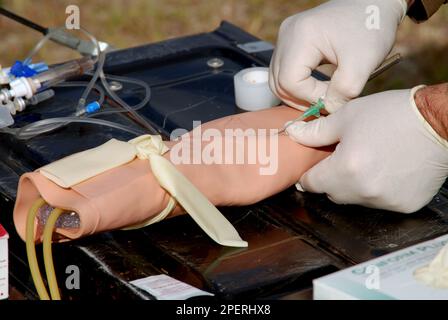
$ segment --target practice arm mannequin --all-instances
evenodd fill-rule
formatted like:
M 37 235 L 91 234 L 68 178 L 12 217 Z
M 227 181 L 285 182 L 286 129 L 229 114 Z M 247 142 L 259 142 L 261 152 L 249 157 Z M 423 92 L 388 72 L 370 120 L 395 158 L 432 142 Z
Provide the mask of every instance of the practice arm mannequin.
M 49 180 L 37 171 L 24 174 L 20 179 L 14 213 L 14 223 L 19 234 L 24 240 L 26 219 L 29 209 L 40 196 L 51 206 L 75 212 L 79 215 L 81 222 L 79 229 L 55 229 L 61 240 L 74 239 L 100 232 L 119 229 L 139 224 L 157 215 L 166 207 L 170 197 L 165 190 L 160 187 L 147 160 L 136 159 L 126 164 L 107 171 L 95 177 L 67 189 L 62 188 Z M 273 175 L 260 175 L 261 164 L 180 164 L 175 167 L 185 176 L 216 206 L 235 206 L 252 204 L 278 193 L 295 184 L 306 171 L 331 153 L 332 148 L 314 149 L 299 145 L 286 136 L 280 135 L 278 141 L 278 171 Z M 287 121 L 297 118 L 301 112 L 288 107 L 278 107 L 269 110 L 235 115 L 210 122 L 202 126 L 202 131 L 212 128 L 222 132 L 226 129 L 280 129 Z M 178 206 L 170 216 L 175 216 L 183 213 L 183 209 Z M 173 148 L 178 142 L 165 142 L 168 147 Z M 268 139 L 262 136 L 251 136 L 246 139 Z M 41 235 L 36 233 L 36 241 L 41 241 Z M 201 143 L 202 148 L 208 145 L 207 141 Z M 163 157 L 170 159 L 170 151 Z M 242 147 L 247 148 L 248 142 Z
M 260 175 L 260 163 L 254 164 L 234 165 L 204 165 L 183 164 L 175 166 L 183 173 L 206 195 L 209 200 L 217 206 L 239 206 L 253 204 L 276 194 L 284 190 L 298 182 L 303 173 L 330 154 L 333 148 L 315 149 L 299 145 L 285 135 L 280 135 L 278 141 L 278 171 L 273 175 Z M 268 129 L 265 135 L 269 135 L 269 129 L 281 129 L 286 122 L 299 116 L 302 112 L 289 107 L 278 107 L 273 109 L 236 115 L 220 119 L 202 125 L 202 133 L 210 128 L 217 129 L 222 132 L 226 129 Z M 263 135 L 245 139 L 245 146 L 249 145 L 248 139 L 264 139 Z M 173 143 L 169 141 L 168 146 L 172 147 Z M 203 143 L 203 147 L 209 143 Z

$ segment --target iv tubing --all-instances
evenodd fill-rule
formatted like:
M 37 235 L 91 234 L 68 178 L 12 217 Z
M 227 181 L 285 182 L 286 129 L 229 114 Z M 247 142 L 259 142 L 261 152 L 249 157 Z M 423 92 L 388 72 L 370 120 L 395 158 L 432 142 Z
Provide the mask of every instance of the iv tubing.
M 45 206 L 45 201 L 41 198 L 36 201 L 33 205 L 30 210 L 27 218 L 26 231 L 26 248 L 29 266 L 32 277 L 34 283 L 39 296 L 41 300 L 50 300 L 50 298 L 47 291 L 42 278 L 39 267 L 36 254 L 34 237 L 35 219 L 38 211 L 44 204 Z
M 33 131 L 37 127 L 55 124 L 81 123 L 94 124 L 106 126 L 127 132 L 132 134 L 138 136 L 143 134 L 143 132 L 130 127 L 106 120 L 98 119 L 83 117 L 75 117 L 73 116 L 71 117 L 54 118 L 46 119 L 32 123 L 26 126 L 19 129 L 13 131 L 9 130 L 3 132 L 9 133 L 15 135 L 19 139 L 27 139 L 35 136 L 39 134 L 44 133 L 42 130 Z
M 78 109 L 81 109 L 85 105 L 85 101 L 91 90 L 95 84 L 99 76 L 100 67 L 104 66 L 105 57 L 105 53 L 101 52 L 99 44 L 96 38 L 89 32 L 83 28 L 79 28 L 86 36 L 90 38 L 90 39 L 97 49 L 98 52 L 93 61 L 93 63 L 98 63 L 95 72 L 93 76 L 81 97 L 78 102 Z M 33 57 L 42 47 L 50 38 L 55 31 L 54 30 L 50 30 L 36 45 L 31 51 L 28 55 L 24 62 L 26 63 L 30 63 Z
M 54 86 L 55 87 L 85 87 L 90 83 L 86 81 L 74 81 L 72 82 L 63 82 Z M 99 86 L 95 84 L 92 88 L 96 90 L 99 95 L 99 97 L 97 101 L 102 106 L 105 100 L 105 93 L 103 89 Z
M 141 116 L 131 107 L 128 104 L 115 94 L 115 92 L 111 90 L 103 70 L 100 70 L 100 78 L 104 88 L 111 98 L 112 98 L 131 114 L 134 118 L 148 130 L 150 134 L 153 134 L 158 135 L 159 133 L 145 118 Z
M 105 61 L 105 52 L 102 51 L 96 38 L 86 30 L 81 28 L 84 34 L 88 36 L 95 45 L 98 53 L 94 62 L 97 66 L 80 99 L 78 101 L 78 105 L 75 114 L 68 117 L 43 120 L 32 123 L 21 128 L 2 130 L 3 132 L 15 135 L 20 139 L 28 139 L 43 133 L 49 132 L 69 123 L 77 122 L 104 125 L 129 132 L 140 136 L 141 132 L 120 124 L 116 124 L 112 122 L 98 119 L 92 119 L 91 117 L 115 113 L 128 112 L 152 134 L 158 134 L 158 131 L 143 117 L 136 112 L 143 107 L 149 102 L 151 95 L 150 87 L 143 81 L 123 77 L 111 76 L 110 79 L 116 79 L 123 82 L 135 84 L 141 86 L 145 89 L 145 97 L 141 102 L 134 106 L 130 106 L 113 92 L 108 84 L 106 75 L 104 73 L 103 68 Z M 109 95 L 113 99 L 124 109 L 122 110 L 104 110 L 85 117 L 79 117 L 86 103 L 86 99 L 93 88 L 97 88 L 100 93 L 100 106 L 104 101 L 104 92 L 95 85 L 98 77 Z M 51 36 L 54 31 L 50 31 L 47 35 L 38 42 L 28 55 L 24 62 L 31 62 L 32 58 L 41 48 Z
M 121 130 L 137 135 L 140 135 L 144 133 L 127 126 L 122 125 L 109 121 L 90 118 L 102 115 L 127 112 L 124 108 L 123 110 L 105 110 L 97 112 L 86 117 L 77 117 L 74 115 L 67 117 L 53 118 L 41 120 L 27 125 L 21 128 L 15 128 L 7 130 L 3 129 L 3 132 L 15 135 L 20 139 L 28 139 L 43 133 L 49 132 L 69 123 L 75 122 L 82 123 L 97 124 L 111 127 L 116 129 Z M 144 87 L 146 94 L 144 100 L 132 107 L 135 112 L 145 106 L 149 101 L 151 97 L 151 91 L 149 86 L 144 82 L 140 80 L 123 77 L 106 75 L 108 79 L 119 81 L 127 83 L 132 83 Z M 84 85 L 88 82 L 69 82 L 58 84 L 57 87 L 75 87 L 80 85 Z M 98 91 L 100 95 L 98 102 L 102 105 L 104 101 L 105 94 L 103 89 L 95 84 L 94 89 Z
M 147 105 L 151 98 L 151 89 L 147 83 L 143 81 L 137 79 L 133 79 L 125 77 L 117 76 L 105 75 L 105 78 L 108 79 L 115 81 L 121 81 L 119 82 L 134 84 L 143 87 L 145 90 L 145 97 L 142 101 L 137 104 L 133 106 L 129 106 L 133 111 L 137 111 Z M 118 113 L 128 112 L 128 110 L 124 109 L 122 110 L 102 110 L 91 115 L 94 116 Z
M 99 77 L 101 72 L 102 72 L 105 61 L 105 52 L 101 50 L 100 46 L 97 40 L 91 33 L 86 30 L 81 28 L 81 29 L 91 40 L 97 49 L 97 63 L 98 63 L 92 78 L 90 81 L 78 103 L 77 112 L 81 110 L 85 106 L 86 100 L 89 94 Z
M 49 288 L 52 300 L 61 300 L 61 298 L 58 286 L 55 272 L 53 259 L 52 252 L 52 237 L 56 222 L 59 217 L 64 211 L 61 209 L 57 208 L 53 209 L 49 216 L 44 229 L 43 238 L 43 248 L 44 262 L 47 278 Z

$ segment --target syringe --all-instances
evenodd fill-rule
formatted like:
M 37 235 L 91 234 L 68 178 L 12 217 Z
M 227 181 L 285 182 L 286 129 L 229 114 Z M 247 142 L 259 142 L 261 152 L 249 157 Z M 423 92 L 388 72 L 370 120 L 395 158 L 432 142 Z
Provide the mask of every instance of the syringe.
M 32 77 L 33 81 L 39 81 L 41 88 L 40 90 L 44 90 L 62 82 L 73 77 L 80 76 L 93 69 L 94 65 L 94 61 L 92 57 L 83 57 L 83 58 L 76 60 L 71 61 L 52 67 L 47 71 L 38 74 Z
M 303 113 L 300 117 L 292 121 L 285 126 L 284 129 L 280 130 L 278 134 L 282 134 L 283 133 L 293 124 L 297 122 L 303 121 L 312 116 L 319 118 L 321 114 L 321 110 L 325 109 L 325 106 L 322 98 L 320 98 L 316 104 L 311 105 L 309 109 Z
M 5 102 L 14 98 L 20 98 L 24 97 L 28 99 L 38 92 L 45 90 L 68 79 L 81 75 L 93 69 L 94 65 L 94 60 L 90 57 L 85 57 L 78 60 L 69 61 L 69 62 L 55 66 L 46 71 L 29 78 L 24 77 L 20 77 L 10 82 L 9 85 L 10 89 L 3 89 L 0 93 L 0 102 Z

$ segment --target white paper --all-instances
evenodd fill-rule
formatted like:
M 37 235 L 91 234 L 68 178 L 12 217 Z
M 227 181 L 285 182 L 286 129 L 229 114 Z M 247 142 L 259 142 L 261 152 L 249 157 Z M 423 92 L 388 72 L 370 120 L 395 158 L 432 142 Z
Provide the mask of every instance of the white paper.
M 149 293 L 155 297 L 159 300 L 184 300 L 192 297 L 201 296 L 213 296 L 213 294 L 204 291 L 196 288 L 185 283 L 177 280 L 171 277 L 164 274 L 153 276 L 132 281 L 130 283 L 139 288 Z

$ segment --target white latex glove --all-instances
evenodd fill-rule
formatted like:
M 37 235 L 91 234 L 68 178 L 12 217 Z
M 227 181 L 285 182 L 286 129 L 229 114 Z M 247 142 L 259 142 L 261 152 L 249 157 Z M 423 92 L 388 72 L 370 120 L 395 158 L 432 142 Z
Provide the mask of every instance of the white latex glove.
M 414 273 L 414 277 L 419 281 L 429 286 L 437 288 L 448 289 L 448 245 L 446 245 L 438 254 L 430 264 L 421 268 L 417 269 Z
M 405 0 L 332 0 L 310 10 L 302 12 L 285 20 L 280 27 L 277 46 L 272 59 L 270 69 L 270 85 L 273 92 L 288 105 L 304 111 L 303 105 L 306 101 L 312 103 L 317 102 L 319 98 L 325 97 L 324 101 L 328 112 L 332 113 L 351 99 L 359 96 L 370 76 L 373 72 L 385 59 L 390 52 L 395 41 L 398 26 L 405 16 L 407 9 L 407 4 Z M 338 67 L 330 83 L 319 81 L 311 76 L 311 72 L 319 66 L 322 62 L 330 63 Z M 378 28 L 373 24 L 376 12 L 378 15 Z
M 448 175 L 448 142 L 439 136 L 426 121 L 419 111 L 414 100 L 415 93 L 421 86 L 412 90 L 390 91 L 353 100 L 341 108 L 338 112 L 308 123 L 299 122 L 288 127 L 287 132 L 294 141 L 310 147 L 318 147 L 330 145 L 340 142 L 332 155 L 319 163 L 302 176 L 298 188 L 315 193 L 326 193 L 333 202 L 340 204 L 358 204 L 371 207 L 406 213 L 414 212 L 428 204 L 441 187 Z

